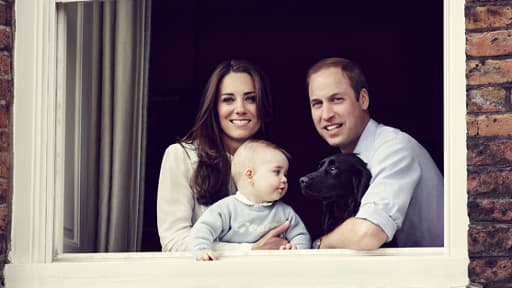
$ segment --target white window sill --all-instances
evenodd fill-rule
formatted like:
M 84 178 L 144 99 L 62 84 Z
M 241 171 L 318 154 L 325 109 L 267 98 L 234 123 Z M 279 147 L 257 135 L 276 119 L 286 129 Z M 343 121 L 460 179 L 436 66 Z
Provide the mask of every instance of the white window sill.
M 389 248 L 371 251 L 335 250 L 256 251 L 244 252 L 225 252 L 219 261 L 201 262 L 195 261 L 190 253 L 118 253 L 64 254 L 57 257 L 53 263 L 43 264 L 7 264 L 6 271 L 7 287 L 41 288 L 50 287 L 223 287 L 390 287 L 466 287 L 468 258 L 448 256 L 445 248 L 410 248 L 393 249 Z

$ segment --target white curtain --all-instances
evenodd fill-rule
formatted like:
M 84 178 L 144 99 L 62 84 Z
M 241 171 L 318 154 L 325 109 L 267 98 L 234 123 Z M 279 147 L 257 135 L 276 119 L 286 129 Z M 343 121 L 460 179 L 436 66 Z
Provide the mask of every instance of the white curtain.
M 58 11 L 58 40 L 60 44 L 57 69 L 64 69 L 57 89 L 64 87 L 63 100 L 67 105 L 66 130 L 66 171 L 64 197 L 64 252 L 126 252 L 139 250 L 142 231 L 144 173 L 147 64 L 148 46 L 149 0 L 119 0 L 63 4 Z

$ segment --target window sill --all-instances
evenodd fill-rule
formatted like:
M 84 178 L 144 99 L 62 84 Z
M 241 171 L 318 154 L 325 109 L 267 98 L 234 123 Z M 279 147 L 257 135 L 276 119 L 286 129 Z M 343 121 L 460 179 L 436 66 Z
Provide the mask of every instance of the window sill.
M 394 249 L 389 248 L 370 251 L 357 251 L 340 249 L 332 250 L 261 251 L 239 252 L 226 252 L 219 261 L 201 262 L 195 261 L 189 253 L 116 253 L 66 254 L 58 256 L 51 264 L 8 264 L 5 271 L 8 287 L 74 287 L 219 287 L 240 287 L 241 282 L 246 287 L 464 287 L 467 283 L 467 269 L 468 259 L 464 257 L 454 257 L 447 254 L 444 248 L 408 248 Z

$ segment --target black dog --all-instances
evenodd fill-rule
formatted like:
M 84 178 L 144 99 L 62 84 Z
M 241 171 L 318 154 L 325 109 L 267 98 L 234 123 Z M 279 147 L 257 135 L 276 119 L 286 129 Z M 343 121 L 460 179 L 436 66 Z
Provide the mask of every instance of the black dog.
M 356 154 L 342 154 L 340 153 L 323 159 L 320 163 L 318 170 L 300 178 L 301 189 L 304 196 L 322 201 L 323 205 L 323 209 L 321 219 L 323 236 L 331 231 L 348 218 L 355 215 L 359 208 L 361 199 L 368 188 L 371 177 L 371 173 L 367 168 L 366 163 L 359 158 Z

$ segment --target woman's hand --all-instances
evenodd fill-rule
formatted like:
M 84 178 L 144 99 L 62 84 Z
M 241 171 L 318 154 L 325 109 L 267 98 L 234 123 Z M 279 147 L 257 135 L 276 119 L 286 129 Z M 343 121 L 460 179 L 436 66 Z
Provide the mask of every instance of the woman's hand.
M 251 250 L 263 250 L 278 249 L 289 244 L 287 240 L 280 238 L 280 234 L 284 233 L 290 226 L 290 221 L 283 222 L 284 223 L 268 232 L 268 233 L 255 243 L 252 246 Z

